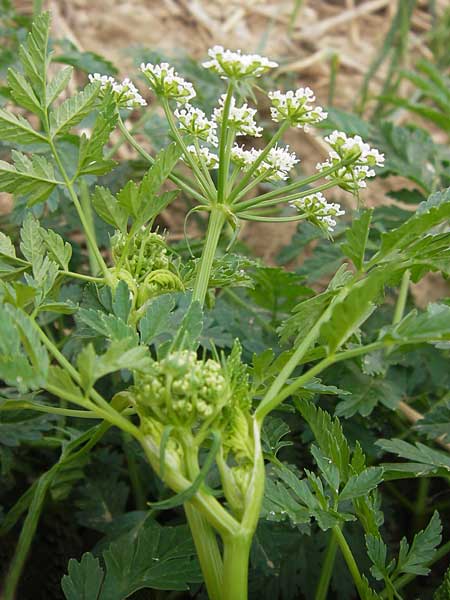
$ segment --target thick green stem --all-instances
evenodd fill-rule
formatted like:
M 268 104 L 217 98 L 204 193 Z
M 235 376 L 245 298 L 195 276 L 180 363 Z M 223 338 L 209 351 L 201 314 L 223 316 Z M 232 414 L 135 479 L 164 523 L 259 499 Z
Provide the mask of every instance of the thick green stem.
M 189 502 L 185 502 L 184 508 L 188 522 L 193 538 L 209 598 L 211 600 L 222 600 L 223 584 L 223 563 L 218 544 L 216 535 L 213 529 L 199 510 Z
M 403 275 L 400 288 L 396 306 L 393 320 L 393 324 L 397 324 L 403 317 L 404 312 L 406 305 L 410 282 L 411 274 L 410 270 L 406 270 Z
M 333 529 L 334 534 L 336 537 L 337 542 L 343 555 L 352 577 L 356 586 L 358 592 L 360 596 L 361 600 L 365 600 L 364 595 L 363 581 L 358 567 L 350 548 L 339 526 L 335 526 Z
M 234 84 L 232 80 L 230 80 L 228 86 L 227 92 L 223 107 L 220 137 L 219 158 L 218 185 L 218 202 L 223 203 L 225 199 L 226 180 L 228 176 L 230 155 L 230 144 L 228 144 L 228 121 L 233 95 Z
M 321 572 L 320 577 L 315 596 L 315 600 L 327 600 L 330 583 L 337 552 L 338 544 L 336 536 L 332 529 Z
M 87 184 L 85 180 L 80 180 L 79 186 L 80 188 L 80 204 L 90 232 L 91 239 L 95 241 L 95 246 L 98 247 L 95 229 L 93 213 Z M 91 271 L 94 276 L 98 271 L 99 265 L 95 254 L 90 244 L 88 244 L 89 263 Z
M 224 541 L 224 579 L 223 600 L 248 600 L 248 570 L 249 556 L 252 539 L 252 535 L 236 535 Z
M 225 221 L 226 217 L 222 208 L 216 207 L 212 207 L 211 213 L 206 234 L 206 238 L 194 287 L 192 301 L 198 301 L 202 305 L 204 303 L 208 287 L 213 262 L 220 237 Z

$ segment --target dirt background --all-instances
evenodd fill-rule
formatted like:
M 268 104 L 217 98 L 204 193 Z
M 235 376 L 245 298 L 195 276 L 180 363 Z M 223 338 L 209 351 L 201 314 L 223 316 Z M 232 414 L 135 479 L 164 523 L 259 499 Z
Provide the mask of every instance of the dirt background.
M 47 0 L 42 4 L 53 12 L 54 37 L 69 39 L 81 49 L 94 51 L 112 60 L 124 76 L 130 74 L 131 62 L 128 50 L 133 46 L 142 46 L 174 55 L 185 53 L 197 59 L 205 58 L 208 47 L 217 44 L 252 52 L 260 52 L 278 61 L 281 65 L 276 74 L 288 73 L 298 86 L 310 85 L 315 92 L 318 104 L 327 104 L 330 78 L 330 61 L 334 55 L 339 61 L 335 90 L 334 105 L 345 110 L 351 110 L 368 68 L 378 52 L 401 0 L 127 0 Z M 290 238 L 296 227 L 296 223 L 276 224 L 252 224 L 243 231 L 243 238 L 250 243 L 254 252 L 271 263 L 279 250 Z M 418 0 L 412 21 L 408 59 L 412 63 L 419 57 L 431 58 L 427 43 L 432 21 L 428 0 Z M 318 135 L 306 135 L 293 130 L 285 139 L 301 158 L 304 171 L 313 170 L 316 162 L 326 156 L 326 148 Z M 361 197 L 368 206 L 391 202 L 383 191 L 394 186 L 391 178 L 389 184 L 380 180 L 372 182 Z M 428 298 L 441 297 L 444 288 L 434 278 L 423 294 Z M 382 67 L 370 83 L 370 91 L 376 94 L 387 72 Z M 329 197 L 349 207 L 353 201 L 349 195 L 338 190 L 335 195 L 328 193 Z M 175 215 L 168 219 L 172 234 L 176 236 L 182 232 L 182 222 Z M 15 3 L 26 12 L 32 10 L 32 1 L 19 0 Z M 436 0 L 438 14 L 448 6 L 448 0 Z M 123 158 L 131 155 L 130 148 L 122 147 Z M 396 120 L 400 123 L 407 114 L 400 111 Z M 405 181 L 398 180 L 398 187 L 405 187 Z

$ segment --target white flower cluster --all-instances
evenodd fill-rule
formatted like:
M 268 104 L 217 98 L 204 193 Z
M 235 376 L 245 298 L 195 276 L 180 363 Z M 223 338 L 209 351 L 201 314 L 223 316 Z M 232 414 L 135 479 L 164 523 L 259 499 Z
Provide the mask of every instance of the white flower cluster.
M 164 61 L 163 63 L 155 65 L 151 63 L 142 63 L 140 69 L 149 82 L 156 95 L 170 99 L 174 99 L 179 103 L 183 104 L 188 102 L 197 95 L 192 84 L 184 79 L 175 72 L 174 68 Z
M 254 117 L 257 111 L 249 106 L 245 102 L 241 107 L 236 106 L 236 101 L 233 96 L 231 100 L 228 119 L 228 126 L 235 128 L 237 137 L 246 135 L 254 137 L 260 137 L 262 133 L 262 127 L 257 126 Z M 223 113 L 226 96 L 224 93 L 219 99 L 219 107 L 214 109 L 213 118 L 217 123 L 222 123 Z
M 271 110 L 272 119 L 276 122 L 289 121 L 291 125 L 306 129 L 308 125 L 315 124 L 327 118 L 327 114 L 322 107 L 313 105 L 315 98 L 313 91 L 308 87 L 284 93 L 279 90 L 269 92 L 268 95 L 272 103 Z
M 289 171 L 300 161 L 295 154 L 290 152 L 288 146 L 284 147 L 286 148 L 275 146 L 268 153 L 256 170 L 255 176 L 265 175 L 264 179 L 271 181 L 287 180 Z M 235 144 L 231 151 L 231 161 L 235 164 L 239 166 L 245 171 L 248 171 L 261 154 L 262 150 L 258 150 L 254 148 L 247 150 Z
M 327 233 L 332 233 L 336 225 L 335 217 L 345 214 L 345 212 L 338 203 L 328 203 L 322 193 L 319 192 L 314 194 L 290 201 L 290 204 L 296 208 L 303 215 L 310 221 L 321 228 Z
M 90 82 L 100 82 L 101 84 L 100 89 L 105 92 L 107 88 L 111 87 L 115 98 L 120 108 L 132 109 L 139 106 L 145 106 L 148 104 L 140 94 L 135 85 L 127 78 L 122 81 L 122 83 L 117 82 L 113 77 L 96 73 L 88 75 Z
M 186 149 L 194 160 L 199 166 L 203 162 L 207 169 L 210 170 L 218 169 L 219 165 L 219 159 L 218 155 L 208 149 L 207 147 L 203 146 L 199 148 L 199 154 L 195 146 L 196 145 L 189 145 Z M 186 161 L 185 157 L 181 158 Z
M 348 161 L 350 163 L 339 168 L 333 173 L 326 178 L 331 180 L 336 179 L 336 183 L 342 188 L 353 193 L 357 193 L 359 189 L 367 187 L 366 178 L 375 176 L 375 172 L 372 167 L 376 166 L 381 167 L 384 165 L 384 155 L 364 142 L 360 136 L 348 137 L 344 132 L 334 131 L 329 135 L 323 139 L 330 145 L 332 149 L 329 154 L 329 158 L 325 161 L 317 164 L 316 168 L 320 171 L 327 169 L 337 164 L 342 161 Z
M 221 46 L 217 45 L 207 51 L 211 60 L 202 63 L 203 67 L 209 69 L 218 74 L 224 79 L 232 78 L 235 79 L 241 79 L 251 77 L 259 77 L 264 73 L 270 69 L 279 66 L 276 62 L 272 61 L 265 57 L 255 54 L 242 54 L 240 50 L 234 51 L 226 50 Z
M 216 134 L 217 124 L 214 120 L 209 120 L 201 109 L 186 104 L 174 110 L 174 114 L 178 121 L 179 128 L 183 131 L 211 144 L 214 146 L 218 146 L 218 139 Z

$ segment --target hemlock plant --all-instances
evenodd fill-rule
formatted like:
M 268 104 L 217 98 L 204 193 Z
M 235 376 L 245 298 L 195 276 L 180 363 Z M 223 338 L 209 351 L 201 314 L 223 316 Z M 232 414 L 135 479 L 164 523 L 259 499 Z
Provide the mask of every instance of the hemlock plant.
M 150 505 L 155 512 L 183 505 L 210 600 L 243 600 L 247 598 L 249 552 L 261 512 L 305 526 L 314 523 L 331 538 L 315 594 L 319 600 L 327 597 L 336 550 L 341 550 L 360 598 L 401 598 L 402 577 L 425 573 L 442 536 L 438 513 L 410 544 L 404 538 L 397 558 L 387 557 L 377 490 L 385 475 L 384 466 L 369 466 L 359 444 L 350 448 L 338 420 L 314 405 L 307 392 L 324 370 L 340 362 L 413 348 L 419 344 L 446 344 L 450 339 L 450 308 L 445 304 L 432 304 L 426 311 L 404 314 L 407 285 L 433 270 L 448 273 L 450 190 L 434 193 L 399 228 L 382 233 L 377 249 L 367 245 L 373 211 L 362 209 L 349 227 L 342 248 L 349 260 L 340 267 L 325 290 L 300 301 L 278 331 L 288 350 L 275 358 L 269 348 L 246 365 L 238 339 L 228 353 L 199 347 L 206 298 L 212 302 L 217 276 L 228 257 L 218 258 L 216 250 L 226 227 L 238 234 L 241 221 L 283 222 L 308 221 L 331 239 L 337 220 L 345 213 L 339 204 L 327 201 L 325 191 L 338 187 L 356 197 L 385 157 L 361 139 L 336 130 L 326 138 L 330 157 L 317 165 L 317 172 L 301 180 L 290 176 L 299 159 L 281 140 L 289 128 L 307 129 L 327 118 L 310 88 L 268 92 L 271 117 L 278 127 L 268 142 L 258 149 L 248 145 L 248 137 L 262 138 L 257 111 L 247 101 L 258 78 L 277 64 L 266 58 L 213 47 L 204 66 L 222 78 L 226 89 L 210 117 L 195 105 L 196 89 L 167 63 L 141 65 L 141 70 L 168 122 L 173 142 L 153 158 L 130 133 L 122 119 L 128 109 L 145 110 L 146 101 L 128 78 L 121 83 L 96 72 L 82 91 L 59 102 L 73 72 L 68 66 L 49 78 L 48 14 L 40 15 L 19 53 L 23 72 L 9 71 L 8 83 L 13 101 L 35 116 L 34 125 L 18 111 L 0 110 L 0 137 L 21 147 L 11 153 L 12 162 L 0 161 L 0 189 L 27 199 L 29 207 L 20 232 L 20 253 L 6 235 L 1 233 L 1 306 L 0 375 L 9 387 L 5 409 L 23 397 L 22 407 L 71 418 L 92 418 L 100 423 L 64 444 L 55 472 L 81 454 L 88 452 L 112 425 L 139 442 L 148 462 L 172 495 Z M 113 600 L 127 597 L 140 588 L 183 589 L 199 579 L 197 569 L 175 534 L 173 545 L 153 543 L 154 556 L 143 553 L 138 544 L 123 549 L 111 546 L 102 565 L 90 554 L 71 564 L 62 585 L 68 600 L 86 597 Z M 264 452 L 260 436 L 266 418 L 284 402 L 299 411 L 315 437 L 311 452 L 318 470 L 301 473 Z M 177 256 L 154 221 L 182 191 L 209 220 L 198 261 Z M 54 198 L 55 190 L 62 190 L 62 201 L 74 204 L 89 252 L 92 273 L 70 271 L 72 244 L 53 230 L 42 226 L 32 208 Z M 116 126 L 149 166 L 140 182 L 129 181 L 117 194 L 93 183 L 117 164 L 103 153 Z M 72 314 L 101 336 L 104 344 L 88 343 L 75 354 L 55 344 L 48 325 L 60 316 Z M 367 344 L 360 329 L 383 301 L 384 288 L 401 285 L 394 321 Z M 365 534 L 373 582 L 365 578 L 346 538 L 345 523 L 356 520 Z M 69 280 L 83 282 L 108 310 L 77 306 L 62 291 Z M 6 580 L 5 600 L 12 599 L 32 535 L 28 530 Z M 113 230 L 108 253 L 99 251 L 91 209 Z M 97 381 L 114 373 L 120 392 L 101 395 Z M 222 285 L 239 285 L 243 274 L 237 269 Z M 76 126 L 89 116 L 90 134 L 77 134 Z M 152 521 L 148 535 L 159 540 L 159 525 Z M 185 313 L 177 321 L 172 319 L 176 302 Z M 60 401 L 43 400 L 39 390 Z M 258 192 L 263 181 L 268 191 Z

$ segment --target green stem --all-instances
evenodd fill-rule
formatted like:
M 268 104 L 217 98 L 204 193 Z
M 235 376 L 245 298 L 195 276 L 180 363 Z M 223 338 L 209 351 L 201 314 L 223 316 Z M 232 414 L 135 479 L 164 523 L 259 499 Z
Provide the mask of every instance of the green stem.
M 224 579 L 223 600 L 248 600 L 248 567 L 252 536 L 250 535 L 237 535 L 224 540 Z
M 336 536 L 336 540 L 340 548 L 353 579 L 361 599 L 364 600 L 364 591 L 362 578 L 359 569 L 349 546 L 339 526 L 335 525 L 333 528 L 334 535 Z
M 98 247 L 95 229 L 94 220 L 89 194 L 88 186 L 85 180 L 81 179 L 79 184 L 80 190 L 80 204 L 84 214 L 90 233 L 91 239 L 95 241 L 95 246 Z M 88 244 L 88 249 L 89 261 L 91 272 L 95 275 L 98 270 L 97 258 L 90 244 Z
M 242 195 L 247 185 L 258 168 L 267 156 L 270 150 L 280 139 L 290 125 L 288 121 L 284 121 L 280 127 L 265 147 L 261 153 L 241 180 L 229 198 L 229 202 L 232 203 L 236 202 Z
M 261 222 L 291 222 L 305 220 L 307 216 L 303 215 L 293 215 L 289 217 L 268 217 L 259 215 L 255 215 L 250 213 L 239 213 L 239 219 L 250 221 Z
M 82 280 L 85 281 L 95 283 L 105 283 L 105 279 L 102 277 L 94 277 L 87 275 L 79 273 L 68 271 L 59 271 L 58 274 L 64 276 Z
M 320 578 L 316 589 L 315 600 L 327 600 L 330 583 L 338 547 L 338 541 L 335 532 L 332 530 L 321 571 Z
M 60 158 L 57 150 L 52 138 L 48 135 L 48 141 L 56 163 L 64 181 L 72 201 L 76 209 L 85 233 L 89 250 L 94 255 L 99 267 L 103 274 L 104 278 L 107 282 L 111 282 L 111 275 L 97 245 L 97 243 L 93 234 L 88 220 L 85 215 L 82 207 L 73 186 L 72 182 L 69 178 Z
M 167 120 L 173 135 L 180 148 L 182 149 L 185 161 L 188 163 L 196 177 L 199 184 L 208 198 L 211 202 L 215 202 L 215 190 L 214 192 L 210 189 L 208 181 L 205 178 L 200 168 L 192 158 L 190 153 L 188 152 L 187 147 L 177 127 L 168 102 L 166 98 L 162 98 L 162 104 L 165 114 Z
M 316 193 L 324 191 L 336 186 L 336 181 L 331 181 L 315 188 L 309 189 L 285 196 L 280 197 L 273 200 L 269 200 L 261 201 L 260 198 L 251 199 L 246 202 L 243 202 L 237 205 L 238 212 L 239 211 L 245 210 L 250 207 L 257 206 L 259 208 L 275 206 L 281 202 L 288 202 L 292 200 L 296 200 Z
M 212 207 L 207 229 L 205 242 L 194 286 L 192 301 L 198 301 L 203 306 L 206 296 L 213 262 L 220 237 L 225 222 L 226 216 L 222 208 L 216 207 Z
M 403 275 L 400 288 L 394 315 L 393 320 L 394 325 L 398 323 L 403 317 L 404 312 L 406 305 L 410 282 L 411 274 L 410 270 L 406 270 Z
M 228 144 L 228 122 L 232 99 L 233 98 L 234 82 L 230 79 L 223 107 L 220 135 L 219 158 L 218 185 L 218 202 L 223 203 L 225 199 L 226 183 L 226 178 L 228 177 L 230 153 L 230 144 Z
M 136 150 L 141 157 L 152 165 L 154 164 L 155 160 L 132 136 L 119 116 L 118 123 L 119 128 L 122 133 L 131 146 Z M 168 178 L 185 192 L 190 195 L 201 203 L 207 202 L 206 198 L 180 177 L 171 173 Z

